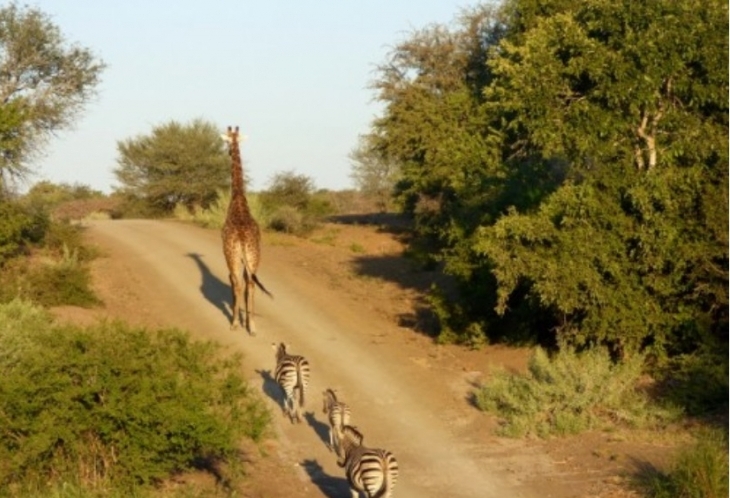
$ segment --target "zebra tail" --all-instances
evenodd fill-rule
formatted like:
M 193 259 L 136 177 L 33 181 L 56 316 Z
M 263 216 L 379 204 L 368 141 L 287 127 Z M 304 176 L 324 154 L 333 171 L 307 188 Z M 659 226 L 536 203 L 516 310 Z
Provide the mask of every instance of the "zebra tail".
M 371 498 L 380 498 L 387 497 L 392 488 L 392 482 L 391 475 L 389 467 L 389 460 L 387 456 L 381 460 L 381 466 L 383 474 L 383 480 L 382 485 L 378 491 Z
M 299 392 L 299 406 L 302 407 L 304 406 L 305 398 L 304 386 L 302 380 L 302 376 L 301 367 L 299 363 L 297 363 L 297 383 L 295 387 Z
M 297 386 L 299 393 L 299 406 L 303 408 L 305 401 L 305 396 L 304 387 L 301 381 L 302 380 L 299 380 Z

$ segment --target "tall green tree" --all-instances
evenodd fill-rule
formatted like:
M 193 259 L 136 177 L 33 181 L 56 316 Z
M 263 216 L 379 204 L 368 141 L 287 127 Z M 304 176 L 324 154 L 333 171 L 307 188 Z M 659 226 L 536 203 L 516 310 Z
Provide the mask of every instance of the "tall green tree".
M 219 129 L 213 124 L 200 119 L 195 119 L 186 125 L 173 121 L 154 127 L 150 134 L 127 139 L 117 143 L 118 153 L 117 164 L 114 173 L 121 186 L 118 190 L 121 194 L 140 200 L 157 213 L 170 213 L 178 203 L 191 209 L 198 207 L 207 208 L 217 197 L 217 191 L 230 187 L 230 159 L 220 135 Z
M 651 0 L 646 2 L 590 0 L 508 0 L 498 11 L 481 6 L 462 13 L 453 28 L 437 26 L 418 31 L 400 44 L 381 68 L 375 87 L 386 107 L 372 125 L 382 153 L 399 161 L 403 177 L 397 193 L 407 212 L 414 215 L 419 236 L 430 238 L 437 256 L 461 285 L 459 302 L 435 301 L 443 326 L 515 336 L 542 331 L 578 344 L 610 343 L 620 352 L 651 345 L 660 351 L 688 351 L 710 337 L 727 341 L 728 236 L 728 73 L 728 5 L 718 0 Z
M 53 133 L 71 126 L 88 103 L 95 95 L 105 64 L 88 49 L 67 41 L 59 29 L 46 14 L 35 8 L 18 6 L 15 2 L 0 8 L 0 195 L 8 188 L 10 180 L 25 179 L 31 172 L 30 162 L 42 148 Z
M 399 166 L 399 180 L 395 187 L 396 199 L 405 212 L 414 216 L 421 243 L 432 249 L 451 245 L 454 239 L 465 236 L 486 217 L 493 215 L 493 210 L 483 210 L 484 200 L 495 194 L 492 179 L 503 174 L 499 148 L 494 146 L 495 138 L 489 131 L 488 120 L 483 108 L 484 100 L 482 89 L 490 77 L 485 61 L 488 51 L 501 36 L 502 27 L 499 11 L 484 5 L 463 11 L 453 27 L 435 24 L 413 32 L 407 39 L 397 44 L 386 60 L 378 69 L 378 76 L 372 85 L 385 110 L 374 122 L 369 146 L 376 155 Z
M 660 350 L 694 347 L 709 334 L 727 337 L 728 237 L 728 124 L 727 3 L 718 1 L 675 0 L 596 2 L 546 2 L 514 1 L 510 5 L 522 31 L 505 39 L 489 62 L 496 79 L 486 90 L 490 112 L 510 117 L 505 130 L 519 139 L 523 154 L 538 154 L 545 166 L 557 159 L 567 164 L 567 183 L 531 212 L 512 211 L 493 226 L 483 228 L 474 239 L 475 250 L 487 257 L 499 282 L 498 312 L 506 313 L 510 297 L 522 284 L 539 305 L 551 311 L 562 338 L 580 344 L 604 342 L 624 352 L 652 344 Z

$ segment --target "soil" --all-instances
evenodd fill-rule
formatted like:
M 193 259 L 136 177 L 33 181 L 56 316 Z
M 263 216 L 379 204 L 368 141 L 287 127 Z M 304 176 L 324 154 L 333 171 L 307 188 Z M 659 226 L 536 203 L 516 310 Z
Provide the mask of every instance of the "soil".
M 434 272 L 420 270 L 403 256 L 404 243 L 396 226 L 329 222 L 307 238 L 265 232 L 259 277 L 275 299 L 256 293 L 256 336 L 230 328 L 230 292 L 219 232 L 173 221 L 129 220 L 87 221 L 86 237 L 102 251 L 92 268 L 94 287 L 105 305 L 94 309 L 67 307 L 54 309 L 57 318 L 87 325 L 101 319 L 119 319 L 150 328 L 176 326 L 187 330 L 199 340 L 213 340 L 244 354 L 244 373 L 271 406 L 276 433 L 258 447 L 246 448 L 247 475 L 236 495 L 268 498 L 349 496 L 347 482 L 327 444 L 326 420 L 321 408 L 321 391 L 330 386 L 353 408 L 353 423 L 364 433 L 366 446 L 387 448 L 395 454 L 401 469 L 395 497 L 639 497 L 628 485 L 630 476 L 647 467 L 662 467 L 675 444 L 673 437 L 632 432 L 597 432 L 569 438 L 516 440 L 495 436 L 498 419 L 477 409 L 471 400 L 473 391 L 495 366 L 520 371 L 525 368 L 530 351 L 491 344 L 474 351 L 461 346 L 437 344 L 429 333 L 435 324 L 423 301 L 431 284 L 441 278 Z M 282 415 L 279 393 L 271 378 L 275 361 L 271 343 L 285 341 L 291 352 L 307 356 L 313 368 L 303 424 L 292 424 Z M 212 476 L 182 476 L 181 480 L 212 487 Z

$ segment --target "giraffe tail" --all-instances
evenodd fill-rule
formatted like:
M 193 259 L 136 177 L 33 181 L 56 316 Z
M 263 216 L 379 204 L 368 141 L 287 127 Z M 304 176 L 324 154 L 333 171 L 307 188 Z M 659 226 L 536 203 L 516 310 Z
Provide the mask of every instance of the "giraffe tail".
M 254 275 L 253 273 L 253 280 L 258 287 L 267 295 L 273 299 L 273 294 L 268 291 L 259 280 L 255 273 Z

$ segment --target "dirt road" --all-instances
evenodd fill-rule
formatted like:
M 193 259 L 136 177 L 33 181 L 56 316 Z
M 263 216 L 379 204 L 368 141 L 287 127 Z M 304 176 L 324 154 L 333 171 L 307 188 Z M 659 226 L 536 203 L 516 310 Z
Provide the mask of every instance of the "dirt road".
M 490 434 L 487 417 L 469 404 L 468 396 L 475 373 L 460 365 L 449 365 L 448 356 L 425 349 L 423 337 L 410 340 L 403 330 L 373 311 L 366 299 L 352 300 L 310 268 L 306 256 L 290 257 L 294 249 L 285 245 L 265 245 L 259 277 L 276 298 L 271 300 L 258 291 L 256 296 L 258 336 L 252 337 L 243 331 L 229 331 L 230 290 L 218 232 L 174 222 L 127 220 L 91 222 L 88 234 L 126 276 L 123 290 L 134 305 L 127 318 L 147 324 L 184 327 L 197 337 L 215 340 L 244 354 L 245 375 L 262 390 L 273 411 L 279 439 L 277 455 L 300 481 L 296 496 L 326 497 L 349 496 L 344 475 L 327 448 L 326 420 L 321 411 L 321 391 L 332 386 L 353 409 L 353 422 L 364 432 L 366 445 L 391 449 L 402 467 L 395 497 L 418 497 L 460 498 L 577 496 L 575 483 L 563 482 L 548 455 L 532 451 L 528 443 L 498 439 Z M 271 343 L 283 341 L 290 345 L 290 352 L 307 356 L 313 369 L 306 409 L 306 423 L 291 425 L 281 412 L 278 391 L 271 378 L 275 362 Z M 272 479 L 270 492 L 260 496 L 275 496 L 276 478 Z

